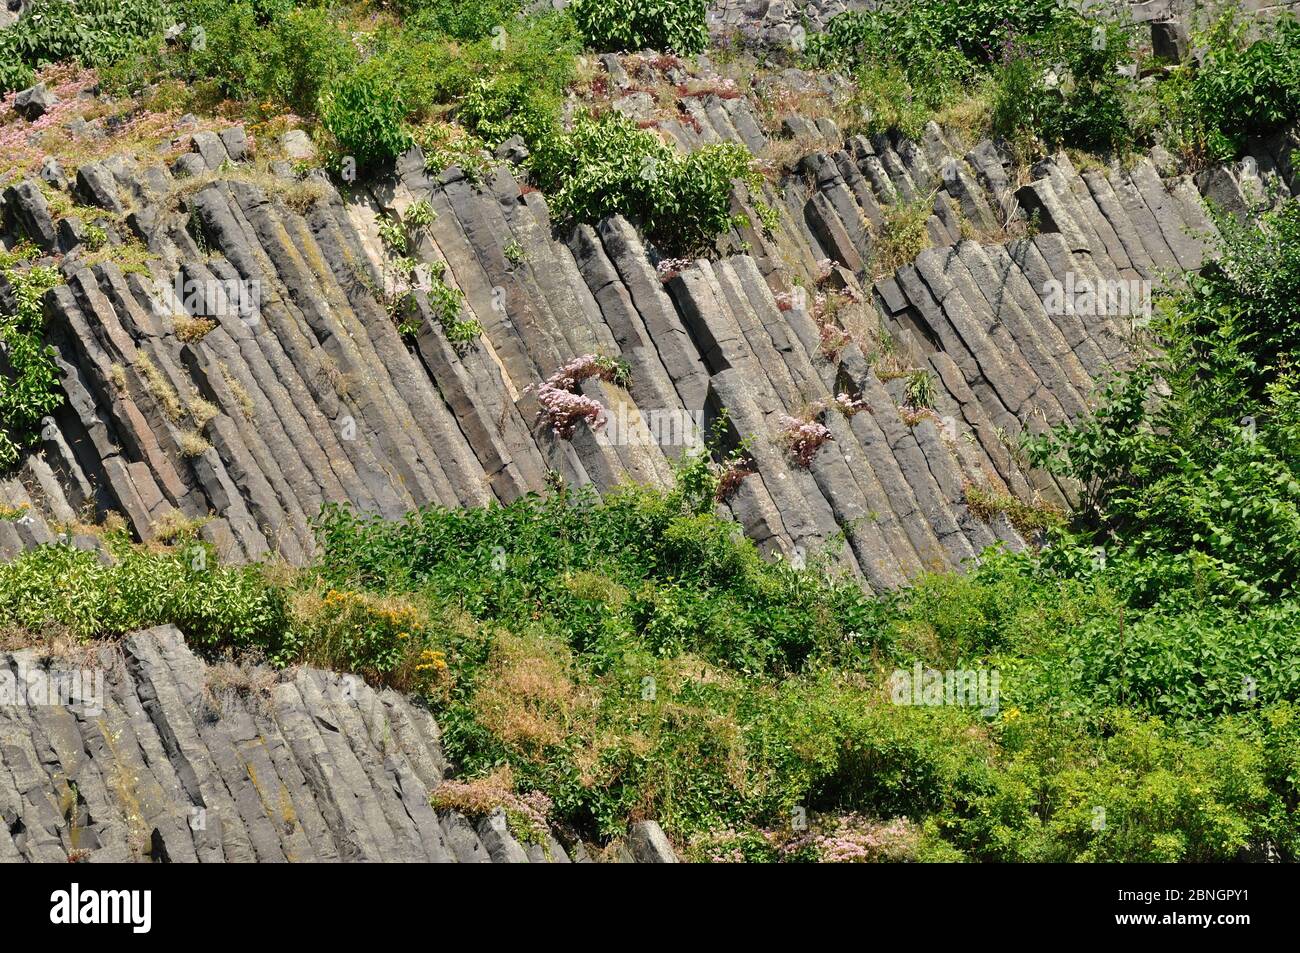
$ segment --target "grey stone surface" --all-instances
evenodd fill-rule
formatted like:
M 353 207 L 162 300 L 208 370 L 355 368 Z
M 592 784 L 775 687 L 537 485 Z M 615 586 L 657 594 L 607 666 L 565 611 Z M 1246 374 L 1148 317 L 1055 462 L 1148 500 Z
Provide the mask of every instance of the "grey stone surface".
M 1174 63 L 1182 63 L 1188 55 L 1190 43 L 1188 30 L 1186 24 L 1176 21 L 1152 21 L 1151 27 L 1152 52 L 1158 58 Z
M 315 157 L 317 151 L 306 132 L 300 129 L 294 129 L 283 134 L 280 138 L 280 145 L 285 154 L 292 160 L 310 160 Z
M 118 647 L 100 649 L 97 669 L 86 669 L 86 660 L 50 659 L 53 673 L 72 667 L 98 673 L 85 696 L 68 705 L 0 705 L 0 862 L 195 862 L 309 862 L 351 860 L 437 862 L 569 862 L 568 854 L 552 834 L 544 848 L 525 850 L 511 834 L 500 811 L 474 824 L 455 811 L 440 816 L 428 805 L 431 791 L 442 779 L 432 757 L 437 737 L 418 727 L 413 705 L 393 692 L 375 693 L 358 678 L 308 670 L 280 674 L 244 667 L 241 677 L 219 676 L 191 651 L 176 628 L 164 627 L 132 634 Z M 15 675 L 39 664 L 34 650 L 0 653 L 0 667 Z M 385 741 L 401 734 L 402 744 Z
M 678 863 L 678 859 L 661 827 L 655 821 L 640 821 L 633 824 L 628 838 L 629 846 L 633 857 L 638 863 Z
M 993 142 L 967 143 L 932 124 L 916 144 L 894 134 L 849 138 L 825 115 L 760 116 L 747 90 L 721 87 L 683 98 L 675 139 L 684 151 L 728 139 L 762 152 L 773 128 L 810 149 L 764 181 L 735 189 L 732 209 L 744 218 L 704 261 L 672 261 L 622 217 L 576 228 L 554 220 L 544 198 L 511 168 L 516 142 L 475 182 L 458 169 L 428 170 L 415 148 L 389 174 L 337 185 L 281 161 L 272 175 L 249 173 L 249 139 L 238 127 L 192 132 L 192 149 L 168 170 L 157 160 L 106 154 L 78 168 L 71 198 L 103 210 L 109 244 L 146 243 L 149 275 L 124 276 L 111 262 L 84 269 L 85 221 L 58 216 L 34 181 L 12 181 L 4 191 L 1 237 L 62 251 L 66 283 L 46 300 L 66 398 L 24 479 L 42 528 L 57 514 L 119 512 L 142 541 L 166 513 L 215 517 L 203 532 L 233 560 L 275 554 L 297 564 L 313 557 L 312 516 L 328 502 L 391 518 L 423 505 L 476 506 L 546 491 L 550 475 L 605 492 L 625 480 L 664 485 L 684 448 L 682 423 L 706 424 L 727 409 L 733 441 L 751 439 L 757 471 L 725 506 L 765 554 L 838 546 L 837 558 L 875 590 L 897 587 L 925 569 L 955 568 L 1003 529 L 973 522 L 962 498 L 968 482 L 1068 500 L 1070 489 L 1041 474 L 1025 474 L 1001 441 L 1083 413 L 1099 380 L 1129 360 L 1129 316 L 1048 310 L 1050 282 L 1174 281 L 1204 260 L 1210 227 L 1201 194 L 1246 215 L 1274 183 L 1295 182 L 1294 132 L 1254 145 L 1247 160 L 1188 178 L 1167 153 L 1131 166 L 1078 170 L 1062 155 L 1020 171 Z M 626 361 L 633 375 L 628 389 L 589 380 L 582 390 L 623 420 L 676 420 L 666 431 L 612 439 L 583 425 L 566 441 L 538 421 L 537 385 L 569 360 L 595 352 Z M 927 198 L 930 249 L 891 271 L 881 265 L 881 235 L 899 202 Z M 408 255 L 460 298 L 450 316 L 426 279 L 400 274 L 378 227 L 427 200 L 432 220 L 412 235 Z M 605 56 L 610 85 L 720 80 L 706 64 Z M 781 447 L 782 418 L 818 413 L 834 436 L 805 469 Z M 762 78 L 766 86 L 832 98 L 844 92 L 833 78 L 793 68 Z M 932 408 L 910 408 L 899 374 L 932 373 L 938 391 Z M 37 525 L 0 528 L 0 552 L 7 556 L 44 541 Z M 790 25 L 799 14 L 791 4 L 758 4 L 744 17 Z M 429 785 L 436 765 L 407 732 L 413 777 Z M 484 332 L 467 343 L 448 339 L 446 318 L 478 321 Z M 837 394 L 862 396 L 870 408 L 845 419 L 832 409 Z M 198 408 L 209 450 L 188 456 Z M 410 852 L 399 830 L 390 844 L 357 845 L 357 850 Z M 300 131 L 280 146 L 305 159 L 311 144 Z M 155 392 L 160 379 L 180 398 L 181 414 Z M 763 227 L 759 202 L 777 215 L 777 228 Z M 368 785 L 405 782 L 364 772 Z M 826 347 L 851 327 L 857 338 Z M 285 744 L 310 745 L 301 731 Z
M 16 96 L 13 103 L 13 110 L 29 121 L 34 121 L 47 113 L 52 107 L 58 103 L 58 98 L 48 89 L 44 83 L 40 83 L 32 87 L 20 91 Z

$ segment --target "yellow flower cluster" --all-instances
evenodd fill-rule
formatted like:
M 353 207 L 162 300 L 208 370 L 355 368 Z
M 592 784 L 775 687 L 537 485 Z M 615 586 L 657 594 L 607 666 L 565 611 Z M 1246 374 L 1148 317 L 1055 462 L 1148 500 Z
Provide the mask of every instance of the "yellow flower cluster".
M 411 607 L 392 609 L 373 606 L 364 594 L 347 591 L 340 591 L 331 589 L 323 599 L 326 608 L 347 611 L 358 608 L 362 609 L 375 620 L 385 623 L 389 627 L 399 630 L 399 638 L 409 639 L 412 632 L 421 632 L 424 627 L 418 616 L 418 611 Z
M 430 671 L 440 674 L 448 669 L 444 653 L 439 650 L 426 649 L 420 653 L 420 660 L 415 667 L 416 672 Z
M 340 608 L 357 604 L 363 601 L 361 597 L 357 594 L 352 592 L 345 592 L 331 589 L 326 595 L 323 602 L 328 606 L 335 608 Z
M 20 518 L 29 508 L 28 504 L 22 503 L 15 506 L 0 503 L 0 520 L 11 520 Z

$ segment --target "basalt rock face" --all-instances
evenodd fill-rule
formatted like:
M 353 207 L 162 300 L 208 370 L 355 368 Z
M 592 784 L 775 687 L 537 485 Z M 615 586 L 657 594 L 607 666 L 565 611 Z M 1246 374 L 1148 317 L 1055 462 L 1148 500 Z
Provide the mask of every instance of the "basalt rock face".
M 571 856 L 552 835 L 545 845 L 520 843 L 499 813 L 473 821 L 456 811 L 435 812 L 429 796 L 448 774 L 438 729 L 428 712 L 390 690 L 374 691 L 356 677 L 303 669 L 279 673 L 244 667 L 233 679 L 192 654 L 178 629 L 167 627 L 134 634 L 118 645 L 72 659 L 46 660 L 35 650 L 0 653 L 0 657 L 0 862 L 326 862 L 571 862 Z
M 213 517 L 201 530 L 226 559 L 312 558 L 311 520 L 328 501 L 395 518 L 419 505 L 476 506 L 546 489 L 555 479 L 605 490 L 626 481 L 665 485 L 684 442 L 727 410 L 731 439 L 750 438 L 754 469 L 726 505 L 764 551 L 795 557 L 829 546 L 874 589 L 895 588 L 925 569 L 955 568 L 996 540 L 1018 549 L 1022 536 L 1000 516 L 985 524 L 967 506 L 968 486 L 1063 504 L 1073 492 L 1044 473 L 1027 473 L 1011 448 L 1023 429 L 1038 430 L 1083 412 L 1097 382 L 1126 363 L 1134 316 L 1051 305 L 1051 288 L 1155 286 L 1202 262 L 1210 229 L 1200 192 L 1232 211 L 1296 189 L 1295 134 L 1256 144 L 1250 159 L 1194 177 L 1169 174 L 1167 157 L 1079 173 L 1062 155 L 1019 176 L 990 142 L 966 146 L 932 126 L 919 144 L 885 136 L 845 138 L 831 118 L 789 114 L 774 130 L 749 97 L 706 88 L 683 98 L 677 115 L 658 124 L 685 152 L 719 140 L 742 141 L 760 157 L 791 148 L 804 157 L 779 181 L 736 193 L 735 206 L 751 223 L 723 240 L 719 259 L 664 262 L 621 217 L 571 229 L 553 224 L 544 198 L 504 162 L 475 182 L 456 169 L 431 174 L 416 149 L 378 183 L 337 188 L 319 172 L 302 178 L 287 161 L 266 162 L 238 127 L 189 135 L 189 151 L 171 164 L 113 156 L 80 166 L 68 187 L 77 204 L 102 209 L 110 248 L 91 252 L 86 223 L 50 208 L 50 185 L 10 184 L 0 207 L 7 245 L 25 237 L 55 259 L 67 280 L 44 301 L 67 400 L 44 427 L 40 448 L 0 485 L 0 505 L 29 508 L 20 519 L 0 519 L 0 556 L 53 539 L 56 525 L 116 512 L 145 541 L 168 516 Z M 573 358 L 591 352 L 624 359 L 632 372 L 628 391 L 592 378 L 581 388 L 608 409 L 611 426 L 561 439 L 538 421 L 537 385 Z M 380 221 L 426 201 L 432 214 L 407 255 L 464 295 L 464 313 L 484 329 L 469 346 L 450 343 L 422 281 L 405 278 L 380 238 Z M 934 394 L 917 407 L 903 378 L 838 330 L 823 298 L 851 304 L 888 331 L 901 362 L 929 371 Z M 893 209 L 920 204 L 929 246 L 911 264 L 881 273 L 876 252 Z M 819 409 L 832 437 L 803 468 L 780 446 L 784 426 Z M 384 303 L 411 289 L 419 331 L 401 335 Z M 778 81 L 792 87 L 825 83 L 792 70 Z M 772 232 L 759 226 L 761 204 L 779 219 Z M 856 402 L 852 416 L 834 411 L 836 396 Z M 143 262 L 114 252 L 144 248 Z
M 884 0 L 730 0 L 715 0 L 709 5 L 708 24 L 715 43 L 741 42 L 747 45 L 763 45 L 776 50 L 799 49 L 808 36 L 824 29 L 835 16 L 845 12 L 862 12 L 889 6 Z M 1084 8 L 1109 6 L 1124 8 L 1124 12 L 1136 24 L 1176 23 L 1183 29 L 1203 27 L 1223 6 L 1211 0 L 1126 0 L 1122 3 L 1109 3 L 1105 0 L 1077 0 L 1071 5 Z M 1237 7 L 1243 16 L 1264 17 L 1300 11 L 1300 0 L 1238 0 Z

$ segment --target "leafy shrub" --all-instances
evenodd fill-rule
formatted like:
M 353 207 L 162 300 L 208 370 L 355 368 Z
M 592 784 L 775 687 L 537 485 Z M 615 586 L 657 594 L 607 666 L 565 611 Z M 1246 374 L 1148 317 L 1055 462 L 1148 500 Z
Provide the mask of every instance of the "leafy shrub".
M 884 208 L 884 219 L 872 247 L 872 271 L 878 276 L 887 276 L 899 268 L 912 262 L 930 243 L 930 234 L 927 227 L 929 218 L 933 211 L 933 203 L 923 198 L 910 202 L 896 202 Z
M 887 60 L 862 67 L 856 75 L 858 89 L 853 98 L 852 109 L 855 124 L 868 134 L 881 134 L 896 131 L 909 139 L 919 140 L 932 116 L 956 97 L 960 88 L 955 79 L 967 71 L 965 62 L 956 50 L 935 50 L 926 55 L 932 64 L 922 69 L 914 60 L 905 70 L 901 65 Z
M 401 89 L 413 122 L 421 123 L 441 116 L 449 106 L 457 106 L 481 81 L 510 94 L 534 100 L 540 108 L 554 109 L 575 72 L 575 56 L 580 47 L 571 18 L 564 14 L 548 12 L 519 20 L 505 20 L 506 32 L 469 41 L 455 41 L 431 28 L 426 22 L 417 17 L 404 23 L 401 29 L 383 29 L 373 39 L 372 55 Z
M 1109 386 L 1095 415 L 1029 443 L 1031 459 L 1081 481 L 1085 490 L 1085 525 L 1100 542 L 1117 534 L 1121 547 L 1145 569 L 1132 572 L 1132 582 L 1145 601 L 1174 598 L 1194 585 L 1201 598 L 1247 603 L 1295 593 L 1300 571 L 1300 402 L 1292 363 L 1300 342 L 1294 291 L 1300 281 L 1300 203 L 1292 199 L 1247 227 L 1223 221 L 1223 256 L 1173 301 L 1160 325 L 1164 353 Z M 1152 396 L 1157 377 L 1169 393 L 1163 400 Z
M 1005 770 L 988 776 L 989 786 L 974 798 L 965 814 L 946 825 L 950 837 L 977 859 L 1032 862 L 1069 861 L 1222 862 L 1262 856 L 1267 843 L 1294 844 L 1297 827 L 1282 790 L 1269 784 L 1268 763 L 1257 734 L 1248 723 L 1223 722 L 1198 741 L 1171 735 L 1161 722 L 1113 711 L 1100 743 L 1061 717 L 1045 719 L 1027 716 L 1013 721 L 1002 734 L 1011 756 Z
M 1248 137 L 1265 135 L 1300 116 L 1300 22 L 1288 14 L 1263 27 L 1264 35 L 1250 43 L 1247 37 L 1249 22 L 1228 11 L 1198 40 L 1207 51 L 1199 69 L 1183 69 L 1164 92 L 1168 111 L 1173 118 L 1176 138 L 1185 156 L 1198 162 L 1231 160 L 1243 153 Z
M 321 99 L 321 122 L 334 138 L 340 154 L 352 156 L 360 170 L 394 160 L 411 146 L 412 140 L 405 123 L 406 111 L 400 88 L 371 60 L 355 72 L 341 77 Z
M 1135 135 L 1128 103 L 1136 88 L 1136 68 L 1130 78 L 1119 71 L 1131 61 L 1128 33 L 1114 22 L 1078 16 L 1059 18 L 1051 29 L 1014 45 L 997 68 L 992 118 L 993 129 L 1013 141 L 1037 136 L 1050 150 L 1067 144 L 1096 152 L 1130 147 Z
M 320 96 L 340 76 L 355 66 L 357 55 L 355 48 L 337 28 L 325 9 L 293 9 L 284 17 L 274 20 L 269 27 L 255 31 L 245 41 L 252 39 L 257 55 L 256 66 L 249 79 L 260 98 L 283 103 L 299 115 L 310 116 L 315 114 Z
M 559 134 L 544 143 L 529 161 L 541 187 L 547 192 L 553 212 L 561 219 L 590 223 L 618 213 L 640 222 L 646 233 L 668 253 L 689 252 L 703 248 L 737 223 L 730 210 L 731 182 L 738 177 L 754 181 L 753 158 L 745 148 L 733 143 L 710 145 L 684 157 L 650 131 L 639 129 L 633 121 L 619 113 L 608 113 L 598 118 L 583 116 L 576 121 L 572 132 Z
M 27 246 L 0 258 L 0 288 L 7 283 L 14 297 L 13 314 L 0 314 L 0 356 L 7 367 L 0 371 L 0 471 L 17 464 L 20 451 L 36 439 L 42 420 L 62 403 L 63 398 L 52 348 L 45 342 L 43 298 L 46 292 L 62 282 L 58 269 L 42 266 L 18 268 L 21 259 L 34 257 L 35 250 Z
M 259 567 L 219 567 L 210 548 L 196 542 L 167 552 L 153 552 L 129 546 L 119 537 L 112 546 L 116 562 L 105 567 L 96 554 L 67 546 L 48 546 L 24 553 L 10 563 L 0 564 L 0 624 L 24 628 L 39 633 L 48 625 L 61 625 L 84 637 L 114 636 L 161 624 L 173 623 L 204 648 L 264 648 L 277 652 L 287 624 L 284 593 L 267 582 Z
M 168 4 L 162 0 L 36 0 L 16 24 L 0 33 L 0 93 L 30 85 L 34 78 L 32 70 L 61 60 L 74 60 L 89 66 L 102 66 L 118 61 L 136 50 L 140 39 L 152 36 L 168 24 Z
M 106 87 L 130 95 L 163 77 L 184 83 L 191 94 L 211 101 L 224 97 L 244 101 L 255 111 L 270 106 L 286 107 L 305 117 L 315 117 L 319 95 L 344 73 L 353 69 L 359 57 L 355 46 L 326 10 L 313 6 L 296 7 L 291 0 L 260 3 L 249 0 L 190 0 L 173 6 L 174 21 L 187 27 L 177 42 L 166 43 L 156 34 L 133 56 L 127 57 L 103 74 Z
M 848 12 L 833 18 L 825 31 L 810 38 L 806 56 L 812 64 L 852 72 L 859 86 L 855 104 L 866 132 L 899 131 L 911 138 L 919 138 L 927 121 L 966 98 L 982 108 L 981 93 L 991 88 L 991 121 L 994 131 L 1024 145 L 1036 138 L 1052 150 L 1064 144 L 1091 150 L 1127 149 L 1146 128 L 1135 102 L 1138 96 L 1135 68 L 1128 77 L 1118 67 L 1133 68 L 1128 32 L 1116 22 L 1094 14 L 1082 14 L 1049 0 L 923 0 L 866 12 Z
M 353 672 L 373 682 L 387 683 L 409 691 L 435 694 L 448 674 L 444 654 L 430 646 L 426 625 L 429 617 L 425 608 L 407 596 L 373 594 L 349 591 L 306 589 L 291 599 L 292 626 L 278 656 L 282 661 L 303 662 L 335 670 Z
M 557 133 L 558 102 L 517 80 L 498 78 L 476 82 L 461 99 L 457 108 L 457 116 L 470 132 L 481 139 L 491 148 L 518 134 L 531 149 L 536 149 L 543 140 Z
M 448 753 L 471 780 L 450 791 L 444 807 L 516 810 L 521 832 L 545 815 L 594 837 L 620 834 L 632 814 L 651 813 L 702 859 L 868 859 L 872 856 L 993 860 L 1232 860 L 1274 849 L 1291 858 L 1300 843 L 1296 814 L 1295 605 L 1245 620 L 1185 605 L 1182 617 L 1136 614 L 1124 625 L 1125 601 L 1108 578 L 1068 578 L 1029 553 L 987 555 L 971 575 L 939 574 L 883 599 L 871 600 L 853 582 L 763 561 L 732 525 L 704 511 L 713 497 L 679 487 L 668 493 L 629 488 L 602 500 L 584 491 L 475 510 L 425 510 L 395 524 L 332 507 L 321 516 L 319 564 L 271 589 L 259 569 L 194 569 L 188 551 L 120 551 L 117 568 L 67 546 L 41 549 L 0 570 L 0 625 L 64 623 L 87 635 L 173 621 L 209 645 L 264 645 L 276 662 L 323 664 L 424 694 L 435 709 Z M 892 705 L 877 673 L 914 662 L 942 667 L 989 666 L 1002 672 L 1000 710 L 992 720 L 962 706 Z M 1246 671 L 1259 675 L 1258 704 L 1231 693 Z M 788 828 L 795 806 L 813 818 L 811 841 Z
M 428 299 L 434 317 L 441 327 L 450 343 L 460 346 L 470 344 L 483 333 L 483 328 L 477 320 L 460 317 L 464 307 L 464 294 L 449 285 L 438 275 L 431 275 L 429 280 Z
M 586 44 L 600 51 L 639 51 L 647 49 L 682 54 L 694 54 L 704 49 L 708 40 L 706 20 L 707 0 L 574 0 L 569 9 Z
M 490 36 L 495 28 L 510 25 L 524 5 L 520 0 L 402 0 L 398 5 L 406 22 L 423 33 L 448 37 L 462 41 L 474 41 Z
M 682 498 L 629 488 L 601 501 L 581 490 L 544 500 L 528 496 L 506 507 L 459 511 L 432 509 L 411 514 L 403 523 L 386 523 L 332 507 L 318 524 L 323 556 L 320 571 L 331 585 L 433 589 L 476 618 L 491 619 L 521 631 L 533 623 L 530 606 L 543 597 L 574 647 L 613 652 L 632 618 L 704 656 L 722 658 L 736 651 L 731 663 L 756 668 L 793 666 L 811 650 L 810 641 L 830 633 L 814 620 L 818 605 L 852 599 L 857 587 L 801 588 L 799 577 L 784 568 L 765 564 L 749 544 L 733 538 L 730 524 L 710 516 L 693 516 Z M 637 595 L 621 605 L 619 624 L 609 628 L 589 602 L 569 589 L 568 576 L 580 572 L 598 572 Z M 598 647 L 609 636 L 615 644 Z
M 482 180 L 489 168 L 488 154 L 484 143 L 464 131 L 461 126 L 448 123 L 436 122 L 423 125 L 413 130 L 413 137 L 424 153 L 426 169 L 435 176 L 452 166 L 458 167 L 468 180 L 477 182 Z
M 905 65 L 915 54 L 926 55 L 932 51 L 955 49 L 971 62 L 990 62 L 1001 57 L 1004 47 L 1018 37 L 1043 31 L 1064 14 L 1056 0 L 917 0 L 908 4 L 871 11 L 843 13 L 831 19 L 826 30 L 808 37 L 807 56 L 816 66 L 837 66 L 853 73 L 867 65 L 887 61 Z

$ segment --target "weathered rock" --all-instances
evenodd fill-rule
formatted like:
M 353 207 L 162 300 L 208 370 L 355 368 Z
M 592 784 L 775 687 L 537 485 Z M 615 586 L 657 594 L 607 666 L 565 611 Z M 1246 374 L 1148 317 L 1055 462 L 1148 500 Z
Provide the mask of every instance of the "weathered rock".
M 29 121 L 34 121 L 44 115 L 59 102 L 58 98 L 48 89 L 43 82 L 17 93 L 13 103 L 13 110 Z
M 530 154 L 521 136 L 516 135 L 502 142 L 494 152 L 495 157 L 516 166 L 520 165 L 527 159 Z
M 1151 26 L 1152 52 L 1157 58 L 1174 63 L 1181 63 L 1186 59 L 1190 44 L 1188 29 L 1184 23 L 1177 21 L 1152 21 Z
M 784 136 L 819 144 L 778 181 L 735 189 L 736 228 L 719 247 L 738 250 L 705 263 L 676 261 L 650 246 L 621 217 L 576 229 L 552 220 L 544 197 L 498 164 L 475 182 L 455 167 L 431 176 L 418 149 L 400 158 L 394 174 L 336 191 L 323 176 L 298 177 L 293 163 L 278 158 L 272 180 L 244 167 L 249 141 L 240 129 L 206 130 L 191 116 L 193 149 L 168 170 L 156 160 L 106 156 L 77 168 L 76 201 L 104 209 L 112 249 L 131 232 L 148 248 L 147 271 L 125 280 L 103 265 L 83 278 L 85 222 L 56 215 L 35 183 L 14 183 L 3 195 L 4 242 L 28 234 L 47 251 L 62 250 L 68 284 L 47 299 L 67 402 L 45 429 L 45 476 L 33 505 L 41 512 L 119 511 L 141 540 L 163 514 L 215 515 L 203 532 L 236 560 L 273 552 L 298 564 L 312 558 L 311 516 L 329 502 L 392 518 L 420 505 L 474 506 L 544 491 L 553 477 L 605 491 L 625 480 L 665 484 L 685 432 L 729 411 L 732 441 L 751 440 L 757 469 L 727 505 L 762 552 L 791 555 L 845 539 L 843 563 L 875 589 L 895 588 L 925 569 L 955 567 L 999 533 L 1018 546 L 1015 533 L 971 519 L 961 487 L 990 478 L 1020 495 L 1068 496 L 1050 477 L 1024 473 L 1000 440 L 1083 413 L 1097 381 L 1128 360 L 1127 315 L 1085 314 L 1046 305 L 1050 282 L 1165 281 L 1202 262 L 1210 229 L 1196 187 L 1242 214 L 1295 179 L 1294 135 L 1257 146 L 1258 155 L 1189 180 L 1166 153 L 1130 168 L 1078 172 L 1064 155 L 1043 161 L 1016 203 L 1009 157 L 989 141 L 968 146 L 934 125 L 917 144 L 891 134 L 847 140 L 830 120 L 792 115 L 783 122 Z M 671 427 L 580 428 L 566 441 L 538 422 L 537 385 L 565 363 L 588 352 L 621 358 L 633 371 L 628 389 L 590 381 L 581 388 L 620 421 L 670 421 Z M 725 139 L 762 151 L 768 138 L 749 98 L 720 92 L 686 96 L 673 135 L 685 150 Z M 880 275 L 881 238 L 898 203 L 927 198 L 929 250 L 891 275 Z M 850 419 L 830 418 L 832 438 L 807 467 L 795 466 L 781 445 L 782 417 L 826 412 L 840 395 L 870 405 Z M 429 274 L 402 275 L 378 225 L 428 202 L 431 221 L 413 230 L 406 254 Z M 845 92 L 827 77 L 792 69 L 762 82 L 832 98 Z M 907 406 L 903 385 L 876 374 L 932 373 L 937 392 L 926 410 Z M 699 70 L 637 58 L 637 82 L 703 79 Z M 391 842 L 358 843 L 356 851 L 412 853 L 400 816 Z M 283 136 L 283 151 L 300 162 L 315 152 L 299 130 Z M 41 543 L 35 530 L 2 534 L 5 555 Z M 188 455 L 198 402 L 207 449 Z M 894 350 L 872 339 L 877 304 Z M 506 142 L 497 152 L 507 163 L 523 159 L 522 142 Z M 448 332 L 473 320 L 484 332 L 456 342 Z M 432 784 L 430 760 L 412 755 L 416 778 Z M 616 86 L 624 62 L 610 55 L 605 65 Z M 1012 241 L 1034 217 L 1040 234 Z M 780 5 L 780 23 L 793 24 L 793 6 Z
M 639 863 L 677 863 L 678 859 L 661 827 L 655 821 L 640 821 L 632 825 L 628 841 L 633 858 Z
M 292 129 L 280 136 L 280 145 L 284 152 L 291 160 L 300 161 L 309 161 L 318 154 L 315 146 L 306 132 L 300 129 Z
M 20 234 L 28 238 L 44 251 L 53 251 L 56 247 L 57 233 L 47 200 L 39 188 L 31 181 L 24 181 L 5 190 L 4 207 L 8 215 L 14 222 Z
M 431 791 L 404 747 L 387 744 L 391 706 L 358 679 L 303 670 L 293 678 L 250 668 L 218 676 L 190 651 L 177 629 L 164 627 L 130 635 L 118 650 L 102 649 L 97 670 L 77 661 L 78 689 L 70 705 L 0 705 L 0 818 L 0 862 L 85 860 L 165 862 L 392 860 L 444 862 L 569 862 L 552 834 L 545 847 L 521 848 L 498 811 L 474 826 L 456 811 L 439 817 L 428 804 Z M 31 671 L 39 664 L 34 651 L 0 654 L 0 670 Z M 79 812 L 60 810 L 57 798 L 78 797 Z M 415 722 L 407 715 L 402 732 L 411 738 Z M 49 663 L 51 673 L 71 664 L 55 659 Z M 10 525 L 0 520 L 0 547 Z

